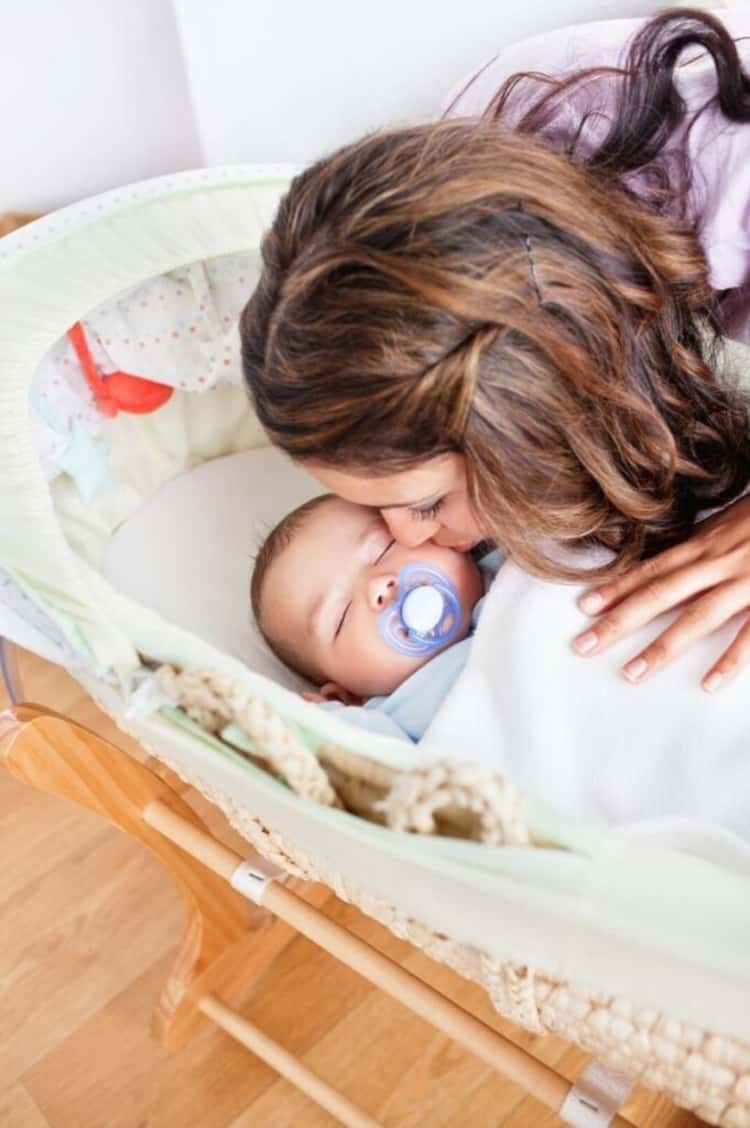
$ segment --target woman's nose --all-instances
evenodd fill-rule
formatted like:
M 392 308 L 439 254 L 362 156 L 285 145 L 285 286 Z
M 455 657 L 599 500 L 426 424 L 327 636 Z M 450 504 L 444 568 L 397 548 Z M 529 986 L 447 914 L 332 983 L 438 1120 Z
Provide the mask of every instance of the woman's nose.
M 439 522 L 428 520 L 417 520 L 404 510 L 382 510 L 381 514 L 392 535 L 400 545 L 406 548 L 416 548 L 430 540 L 440 527 Z
M 370 608 L 374 611 L 379 611 L 385 608 L 396 598 L 398 589 L 396 577 L 392 574 L 383 574 L 369 578 L 367 589 L 367 597 Z

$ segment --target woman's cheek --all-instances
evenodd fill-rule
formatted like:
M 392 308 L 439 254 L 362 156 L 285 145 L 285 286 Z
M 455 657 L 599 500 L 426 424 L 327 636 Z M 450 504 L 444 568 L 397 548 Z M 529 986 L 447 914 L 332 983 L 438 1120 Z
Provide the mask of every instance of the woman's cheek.
M 468 495 L 465 495 L 455 504 L 452 519 L 456 525 L 466 532 L 469 537 L 475 537 L 480 538 L 482 535 L 477 518 L 473 511 L 469 502 Z

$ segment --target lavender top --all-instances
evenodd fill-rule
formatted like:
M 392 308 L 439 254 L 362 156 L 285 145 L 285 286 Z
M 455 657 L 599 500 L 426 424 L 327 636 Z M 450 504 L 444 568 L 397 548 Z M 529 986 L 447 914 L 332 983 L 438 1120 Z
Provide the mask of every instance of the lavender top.
M 692 172 L 692 182 L 686 212 L 695 222 L 707 256 L 712 286 L 722 293 L 721 306 L 727 336 L 750 343 L 750 123 L 729 122 L 715 103 L 704 111 L 687 134 L 686 144 Z M 560 29 L 511 45 L 454 88 L 444 103 L 450 116 L 479 117 L 506 78 L 517 72 L 531 71 L 561 77 L 586 67 L 622 65 L 631 39 L 644 22 L 638 19 L 619 19 L 591 23 Z M 620 77 L 605 74 L 591 79 L 561 101 L 552 124 L 553 136 L 568 137 L 586 112 L 595 111 L 586 123 L 580 144 L 590 146 L 606 133 Z M 699 110 L 716 92 L 716 73 L 712 60 L 701 49 L 687 49 L 675 80 L 689 110 Z M 750 5 L 733 11 L 716 13 L 735 39 L 746 70 L 750 71 Z M 512 124 L 543 84 L 528 80 L 518 85 L 511 98 L 508 121 Z M 637 191 L 637 177 L 631 182 Z

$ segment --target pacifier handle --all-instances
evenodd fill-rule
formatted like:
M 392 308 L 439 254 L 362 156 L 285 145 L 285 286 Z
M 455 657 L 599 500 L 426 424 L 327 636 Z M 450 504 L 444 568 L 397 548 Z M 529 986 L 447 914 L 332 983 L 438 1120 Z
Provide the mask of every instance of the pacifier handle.
M 401 613 L 404 624 L 412 631 L 422 636 L 426 636 L 437 627 L 443 616 L 445 603 L 438 590 L 430 585 L 424 584 L 412 588 L 406 595 L 402 604 Z

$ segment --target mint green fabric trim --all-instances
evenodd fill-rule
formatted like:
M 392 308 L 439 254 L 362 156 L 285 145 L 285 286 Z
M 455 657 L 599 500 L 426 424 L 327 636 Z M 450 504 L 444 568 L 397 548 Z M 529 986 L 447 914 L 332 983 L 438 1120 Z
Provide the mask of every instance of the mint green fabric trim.
M 449 873 L 478 891 L 489 892 L 498 875 L 520 881 L 529 897 L 543 896 L 547 910 L 553 911 L 555 903 L 573 907 L 577 918 L 601 925 L 604 906 L 613 934 L 694 960 L 750 978 L 746 944 L 750 933 L 750 881 L 701 859 L 673 851 L 641 846 L 612 831 L 577 831 L 547 813 L 535 812 L 548 830 L 554 830 L 564 849 L 495 847 L 457 839 L 409 835 L 386 829 L 334 808 L 313 805 L 315 822 L 345 829 L 345 836 L 364 838 L 378 850 L 397 858 L 413 857 L 444 874 Z M 258 785 L 279 784 L 239 755 L 205 733 L 176 710 L 164 710 L 165 718 L 208 746 L 218 750 Z M 289 802 L 303 802 L 289 792 Z M 694 897 L 696 888 L 701 888 L 701 898 Z
M 210 797 L 224 796 L 235 810 L 246 812 L 327 871 L 376 898 L 451 938 L 506 958 L 525 961 L 549 974 L 610 995 L 617 993 L 678 1018 L 750 1040 L 750 1016 L 744 1003 L 750 986 L 750 962 L 746 957 L 750 923 L 749 881 L 685 854 L 641 847 L 615 834 L 557 826 L 568 849 L 490 847 L 463 841 L 403 835 L 299 798 L 267 775 L 174 715 L 127 719 L 123 714 L 124 701 L 111 687 L 79 674 L 79 681 L 127 729 Z M 546 817 L 529 810 L 530 817 L 542 823 Z
M 750 981 L 747 945 L 750 934 L 750 881 L 703 860 L 674 851 L 641 846 L 613 832 L 577 831 L 565 827 L 561 820 L 553 820 L 567 849 L 495 847 L 454 839 L 408 835 L 389 830 L 339 810 L 310 803 L 277 786 L 273 780 L 238 757 L 225 761 L 236 781 L 231 797 L 263 818 L 261 795 L 272 785 L 277 802 L 294 809 L 296 817 L 329 829 L 331 841 L 337 841 L 343 867 L 347 840 L 358 840 L 395 861 L 414 860 L 437 876 L 450 877 L 479 894 L 497 894 L 499 879 L 513 882 L 519 900 L 544 907 L 554 929 L 554 917 L 561 914 L 604 931 L 619 941 L 730 973 L 746 983 Z

